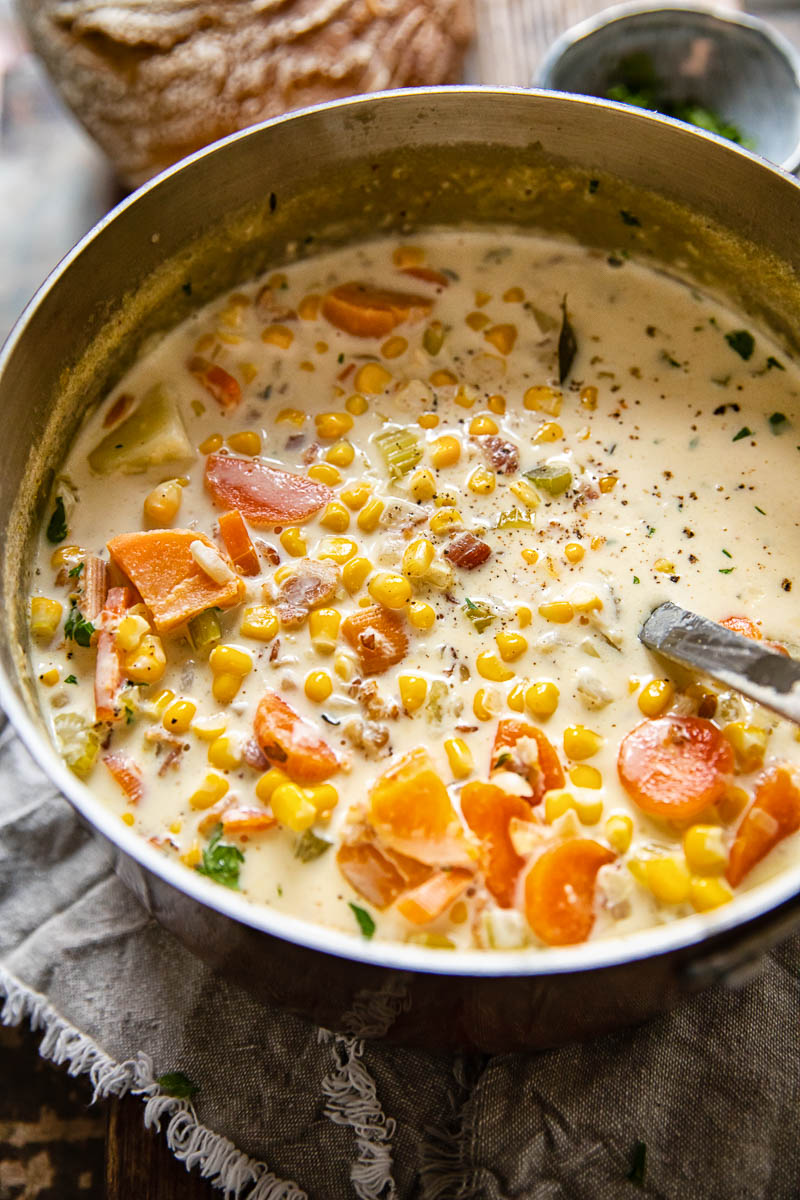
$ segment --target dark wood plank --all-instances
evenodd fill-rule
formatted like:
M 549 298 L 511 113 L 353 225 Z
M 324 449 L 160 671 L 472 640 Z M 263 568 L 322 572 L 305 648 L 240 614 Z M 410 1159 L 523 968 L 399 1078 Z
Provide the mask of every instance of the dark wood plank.
M 168 1148 L 163 1132 L 144 1129 L 142 1100 L 132 1095 L 119 1100 L 113 1100 L 109 1107 L 106 1146 L 106 1200 L 138 1200 L 145 1197 L 149 1200 L 218 1200 L 220 1192 L 176 1160 Z

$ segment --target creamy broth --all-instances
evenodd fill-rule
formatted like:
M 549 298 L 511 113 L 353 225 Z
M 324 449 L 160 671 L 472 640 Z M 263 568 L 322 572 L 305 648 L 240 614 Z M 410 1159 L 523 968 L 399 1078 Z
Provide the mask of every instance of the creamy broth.
M 794 599 L 799 520 L 787 486 L 797 469 L 797 370 L 784 354 L 735 315 L 663 274 L 581 249 L 517 234 L 435 232 L 408 243 L 388 240 L 318 256 L 213 303 L 151 347 L 83 428 L 62 468 L 34 576 L 32 663 L 57 745 L 102 801 L 160 849 L 264 904 L 344 931 L 443 946 L 522 947 L 620 934 L 716 906 L 796 859 L 799 841 L 791 829 L 733 886 L 728 857 L 761 785 L 774 778 L 792 815 L 800 797 L 783 767 L 800 759 L 794 727 L 709 681 L 674 673 L 641 646 L 637 631 L 652 607 L 667 598 L 716 620 L 749 618 L 752 633 L 790 648 L 800 643 L 800 619 Z M 709 804 L 670 816 L 637 803 L 618 770 L 621 741 L 637 727 L 673 715 L 711 729 L 720 758 Z M 90 556 L 118 559 L 107 580 L 115 589 L 150 578 L 162 543 L 115 552 L 112 538 L 163 527 L 191 531 L 191 568 L 224 597 L 199 624 L 179 622 L 161 634 L 150 606 L 93 614 L 85 627 Z M 229 459 L 273 466 L 303 478 L 289 492 L 321 501 L 307 519 L 247 521 L 258 573 L 233 572 L 218 519 L 234 506 L 204 485 L 204 471 L 223 475 Z M 385 774 L 423 747 L 442 789 L 410 813 L 419 827 L 449 798 L 455 823 L 446 833 L 404 838 L 375 798 Z M 254 718 L 267 692 L 289 706 L 320 740 L 339 761 L 322 779 L 278 777 L 282 746 L 254 736 Z M 529 921 L 539 893 L 529 879 L 546 853 L 579 842 L 590 878 L 577 902 L 578 925 Z M 135 472 L 113 436 L 152 397 L 166 398 L 154 461 Z M 99 630 L 122 676 L 112 720 L 97 722 L 94 687 Z M 401 648 L 401 659 L 371 674 L 373 642 L 347 638 L 348 621 L 369 612 Z M 307 569 L 322 562 L 318 615 L 288 614 L 286 579 Z M 332 290 L 353 281 L 413 297 L 371 303 L 378 336 L 349 333 L 365 299 Z M 504 828 L 495 835 L 461 817 L 461 791 L 470 785 L 475 806 Z M 493 751 L 500 721 L 534 727 L 553 749 L 517 728 Z M 558 871 L 537 881 L 552 901 Z M 412 781 L 394 786 L 414 809 Z

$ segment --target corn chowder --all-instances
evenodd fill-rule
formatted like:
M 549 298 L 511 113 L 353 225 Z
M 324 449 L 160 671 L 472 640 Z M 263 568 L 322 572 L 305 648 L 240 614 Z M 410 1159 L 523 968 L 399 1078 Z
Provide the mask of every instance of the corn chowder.
M 626 932 L 719 906 L 798 856 L 800 753 L 794 727 L 708 680 L 675 673 L 641 647 L 637 630 L 653 606 L 668 598 L 782 649 L 800 642 L 800 623 L 792 592 L 798 518 L 786 487 L 797 468 L 797 369 L 732 314 L 666 276 L 619 258 L 517 234 L 436 232 L 409 243 L 384 240 L 299 262 L 203 309 L 147 351 L 81 431 L 57 479 L 30 600 L 33 664 L 54 739 L 67 764 L 129 825 L 170 857 L 257 902 L 351 933 L 449 948 L 563 945 Z

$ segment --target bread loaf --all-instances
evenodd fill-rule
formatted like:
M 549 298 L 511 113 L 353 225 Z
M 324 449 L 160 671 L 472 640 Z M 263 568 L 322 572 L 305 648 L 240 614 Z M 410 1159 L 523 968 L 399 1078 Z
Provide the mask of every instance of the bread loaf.
M 392 87 L 457 82 L 471 30 L 469 0 L 65 0 L 17 0 L 34 47 L 44 61 L 62 97 L 109 156 L 124 182 L 135 186 L 187 154 L 220 137 L 287 110 L 346 95 Z

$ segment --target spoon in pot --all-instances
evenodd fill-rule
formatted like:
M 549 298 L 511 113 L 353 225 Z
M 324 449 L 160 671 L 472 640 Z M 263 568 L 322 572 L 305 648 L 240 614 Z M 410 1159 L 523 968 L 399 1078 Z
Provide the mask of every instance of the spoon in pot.
M 788 719 L 800 725 L 800 662 L 768 648 L 762 643 L 733 632 L 714 622 L 667 601 L 655 608 L 642 626 L 639 636 L 644 645 L 673 662 L 702 671 Z

